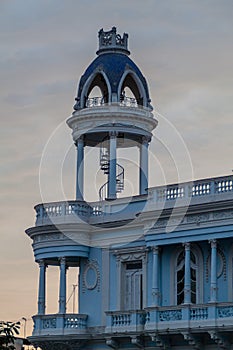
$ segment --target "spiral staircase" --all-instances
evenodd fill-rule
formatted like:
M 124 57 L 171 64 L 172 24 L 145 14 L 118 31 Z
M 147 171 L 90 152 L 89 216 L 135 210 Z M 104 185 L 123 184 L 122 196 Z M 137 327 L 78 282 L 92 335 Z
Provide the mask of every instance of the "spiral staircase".
M 105 142 L 103 142 L 100 148 L 100 167 L 104 174 L 108 176 L 109 174 L 109 164 L 110 162 L 109 157 L 109 153 L 108 148 Z M 121 193 L 124 189 L 124 169 L 121 165 L 117 163 L 116 186 L 116 191 L 117 193 Z M 99 192 L 99 201 L 104 201 L 108 196 L 108 188 L 109 180 L 106 182 L 100 187 Z

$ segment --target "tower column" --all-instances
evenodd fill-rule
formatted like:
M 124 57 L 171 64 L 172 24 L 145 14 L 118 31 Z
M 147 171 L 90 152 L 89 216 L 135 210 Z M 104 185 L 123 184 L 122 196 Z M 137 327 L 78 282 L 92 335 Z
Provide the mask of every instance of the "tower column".
M 59 298 L 59 314 L 65 314 L 66 312 L 66 272 L 67 268 L 66 263 L 66 259 L 67 258 L 64 257 L 60 258 L 60 279 Z
M 76 183 L 76 200 L 83 200 L 83 196 L 84 178 L 84 140 L 82 135 L 77 141 L 76 143 L 77 149 L 77 164 Z
M 142 142 L 140 146 L 140 185 L 139 192 L 140 190 L 140 195 L 145 194 L 147 193 L 148 183 L 148 152 L 149 140 L 147 137 L 143 137 L 142 140 Z
M 117 136 L 116 132 L 110 132 L 110 136 L 109 155 L 109 172 L 108 191 L 108 198 L 111 199 L 115 199 L 116 197 L 116 158 L 117 140 Z
M 211 247 L 211 278 L 210 295 L 210 302 L 217 302 L 217 242 L 216 240 L 212 240 L 210 241 Z
M 158 246 L 154 246 L 152 252 L 153 250 L 153 256 L 152 275 L 152 302 L 153 306 L 158 306 L 159 304 L 159 248 Z
M 38 299 L 38 314 L 40 315 L 44 315 L 45 313 L 45 296 L 46 286 L 45 288 L 46 282 L 46 267 L 47 267 L 44 261 L 45 260 L 39 260 L 39 269 L 40 267 L 39 276 L 39 280 Z
M 191 303 L 191 270 L 190 251 L 190 243 L 186 243 L 184 244 L 185 248 L 185 267 L 184 286 L 184 304 L 188 304 Z

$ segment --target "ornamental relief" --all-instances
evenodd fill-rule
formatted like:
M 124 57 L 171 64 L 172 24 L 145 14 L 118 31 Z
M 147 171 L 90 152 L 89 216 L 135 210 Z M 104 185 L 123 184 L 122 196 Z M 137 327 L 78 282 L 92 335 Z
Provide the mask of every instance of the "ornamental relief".
M 230 211 L 225 211 L 217 212 L 213 214 L 214 219 L 222 219 L 233 218 L 233 211 L 228 210 Z
M 129 251 L 127 252 L 121 251 L 115 251 L 116 259 L 118 264 L 124 262 L 130 261 L 141 260 L 144 262 L 146 261 L 147 255 L 147 250 L 145 249 L 143 250 L 131 252 L 133 251 Z
M 49 234 L 40 234 L 35 236 L 33 240 L 34 243 L 42 242 L 47 241 L 59 240 L 63 238 L 64 236 L 63 234 L 59 233 L 53 233 Z
M 233 211 L 231 210 L 225 210 L 227 211 L 211 212 L 203 214 L 199 214 L 185 215 L 184 217 L 164 218 L 159 219 L 158 218 L 152 228 L 151 222 L 147 223 L 144 227 L 150 230 L 156 229 L 165 228 L 168 226 L 179 225 L 192 224 L 196 224 L 198 225 L 203 222 L 216 221 L 220 219 L 233 219 Z
M 84 270 L 82 276 L 82 291 L 84 294 L 86 290 L 92 290 L 97 289 L 98 293 L 100 290 L 100 271 L 98 262 L 95 260 L 87 260 L 86 265 L 85 263 Z

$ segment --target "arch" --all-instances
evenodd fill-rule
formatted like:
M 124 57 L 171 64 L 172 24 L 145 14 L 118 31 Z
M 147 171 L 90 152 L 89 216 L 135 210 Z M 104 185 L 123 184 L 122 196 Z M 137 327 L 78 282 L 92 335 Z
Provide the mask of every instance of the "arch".
M 134 71 L 130 70 L 126 70 L 122 76 L 118 87 L 118 101 L 120 101 L 120 97 L 125 87 L 129 87 L 136 99 L 138 104 L 147 107 L 147 98 L 146 94 L 145 89 L 140 79 Z
M 97 86 L 99 87 L 102 93 L 103 99 L 104 97 L 104 102 L 107 103 L 111 101 L 111 87 L 108 79 L 107 76 L 104 71 L 96 70 L 96 71 L 92 73 L 85 83 L 82 90 L 81 94 L 80 101 L 81 108 L 85 108 L 85 104 L 86 100 L 94 87 Z
M 197 304 L 203 302 L 203 255 L 200 248 L 195 244 L 191 244 L 191 287 L 192 293 L 191 295 L 192 303 Z M 170 287 L 171 293 L 170 297 L 171 299 L 171 304 L 176 305 L 181 304 L 182 297 L 181 292 L 182 294 L 182 278 L 184 278 L 184 247 L 178 247 L 171 256 L 171 274 L 170 278 L 171 284 L 171 289 Z M 177 285 L 179 281 L 180 285 Z

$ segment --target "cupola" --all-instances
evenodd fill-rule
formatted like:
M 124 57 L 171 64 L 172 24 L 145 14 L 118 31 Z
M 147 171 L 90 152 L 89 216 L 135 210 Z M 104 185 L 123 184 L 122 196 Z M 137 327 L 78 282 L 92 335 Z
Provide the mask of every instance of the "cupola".
M 84 200 L 84 178 L 85 146 L 96 147 L 99 152 L 99 160 L 100 168 L 106 176 L 106 181 L 99 190 L 99 201 L 116 199 L 119 193 L 124 193 L 125 179 L 124 167 L 117 161 L 117 149 L 123 149 L 136 147 L 139 151 L 139 162 L 138 166 L 139 176 L 139 185 L 138 194 L 143 195 L 147 193 L 148 181 L 148 148 L 152 135 L 152 130 L 157 126 L 157 122 L 152 113 L 147 82 L 137 65 L 129 57 L 130 53 L 128 49 L 128 34 L 119 35 L 115 27 L 109 31 L 99 30 L 99 48 L 97 52 L 97 56 L 85 71 L 80 80 L 73 115 L 66 121 L 73 131 L 72 135 L 77 148 L 77 177 L 76 200 Z

